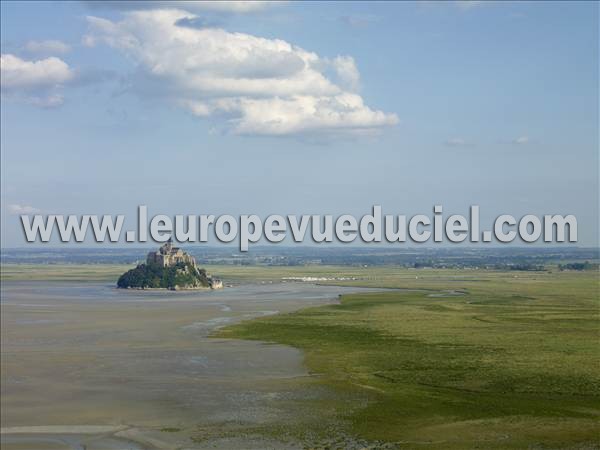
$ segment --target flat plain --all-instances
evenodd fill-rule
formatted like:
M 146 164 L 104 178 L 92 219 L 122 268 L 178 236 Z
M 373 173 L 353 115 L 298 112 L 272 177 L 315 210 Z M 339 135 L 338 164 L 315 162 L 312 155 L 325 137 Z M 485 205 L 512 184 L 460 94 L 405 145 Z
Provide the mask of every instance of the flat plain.
M 208 266 L 209 271 L 223 278 L 229 287 L 220 292 L 147 292 L 115 290 L 114 282 L 126 265 L 10 265 L 2 267 L 2 446 L 7 449 L 46 448 L 130 449 L 155 448 L 472 448 L 599 448 L 600 384 L 599 273 L 549 270 L 541 272 L 318 266 L 276 267 Z

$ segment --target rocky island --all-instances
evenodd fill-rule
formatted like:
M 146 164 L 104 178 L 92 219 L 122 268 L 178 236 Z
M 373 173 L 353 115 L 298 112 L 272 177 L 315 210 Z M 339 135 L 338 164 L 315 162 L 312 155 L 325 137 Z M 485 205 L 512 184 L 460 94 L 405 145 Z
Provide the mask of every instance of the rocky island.
M 158 249 L 160 250 L 147 254 L 146 264 L 140 264 L 135 268 L 121 275 L 117 282 L 118 288 L 147 289 L 166 289 L 175 290 L 198 289 L 219 289 L 223 287 L 222 281 L 208 275 L 204 269 L 197 267 L 194 257 L 177 247 L 173 247 L 172 240 L 170 240 Z

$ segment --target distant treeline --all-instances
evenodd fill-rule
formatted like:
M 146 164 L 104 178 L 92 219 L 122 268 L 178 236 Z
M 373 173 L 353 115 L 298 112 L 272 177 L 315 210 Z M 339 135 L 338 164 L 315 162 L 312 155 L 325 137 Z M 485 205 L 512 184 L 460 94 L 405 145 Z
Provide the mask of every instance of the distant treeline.
M 582 263 L 575 262 L 577 263 L 559 264 L 558 266 L 559 270 L 563 271 L 564 270 L 573 270 L 577 271 L 592 270 L 598 270 L 599 266 L 598 264 L 593 264 L 587 261 L 586 261 Z
M 517 264 L 508 266 L 509 271 L 510 270 L 519 271 L 542 271 L 546 270 L 545 266 L 544 265 L 532 264 Z
M 353 266 L 396 266 L 410 268 L 436 268 L 508 270 L 539 270 L 539 266 L 550 268 L 560 265 L 564 266 L 564 270 L 586 270 L 568 266 L 571 264 L 597 264 L 600 258 L 599 248 L 556 248 L 534 247 L 444 248 L 363 246 L 365 247 L 315 246 L 280 247 L 276 246 L 257 246 L 247 253 L 241 253 L 235 248 L 225 246 L 219 247 L 190 246 L 185 249 L 202 265 L 273 266 L 332 265 Z M 127 247 L 115 248 L 102 247 L 96 248 L 33 248 L 3 249 L 0 255 L 2 263 L 75 264 L 137 264 L 145 260 L 147 252 L 152 248 Z

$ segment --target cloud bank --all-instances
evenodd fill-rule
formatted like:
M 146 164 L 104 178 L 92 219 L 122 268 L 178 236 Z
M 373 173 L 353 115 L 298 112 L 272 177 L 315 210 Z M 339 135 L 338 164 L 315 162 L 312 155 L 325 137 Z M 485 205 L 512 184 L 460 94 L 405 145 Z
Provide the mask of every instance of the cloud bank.
M 361 77 L 351 56 L 325 58 L 279 39 L 266 39 L 243 33 L 229 32 L 220 28 L 189 26 L 199 18 L 185 11 L 171 9 L 131 11 L 124 14 L 124 19 L 118 22 L 92 16 L 87 17 L 91 29 L 82 42 L 90 47 L 101 42 L 122 52 L 138 65 L 139 72 L 152 83 L 152 89 L 137 88 L 140 95 L 162 95 L 197 116 L 223 119 L 232 133 L 255 135 L 290 135 L 304 133 L 369 133 L 398 122 L 398 116 L 369 108 L 357 92 Z

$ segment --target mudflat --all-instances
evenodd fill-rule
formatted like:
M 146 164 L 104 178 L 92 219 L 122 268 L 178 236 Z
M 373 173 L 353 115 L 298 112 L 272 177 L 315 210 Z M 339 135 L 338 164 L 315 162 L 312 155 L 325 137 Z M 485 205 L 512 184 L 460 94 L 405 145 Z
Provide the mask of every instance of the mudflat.
M 334 302 L 340 294 L 358 289 L 300 283 L 251 283 L 216 291 L 173 292 L 118 290 L 111 282 L 5 280 L 2 284 L 1 418 L 3 449 L 72 449 L 174 448 L 182 446 L 234 448 L 238 446 L 263 448 L 269 445 L 263 436 L 254 441 L 252 436 L 222 439 L 214 434 L 214 427 L 267 424 L 293 412 L 281 410 L 277 405 L 285 398 L 311 396 L 312 385 L 301 381 L 309 378 L 301 352 L 291 347 L 250 341 L 207 338 L 217 328 L 244 320 Z M 203 428 L 212 430 L 210 439 L 201 440 Z M 271 445 L 294 447 L 293 443 L 276 442 Z

